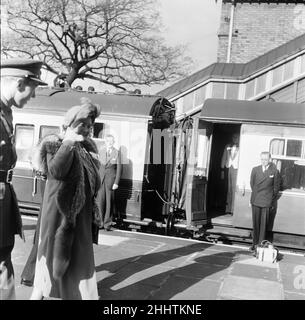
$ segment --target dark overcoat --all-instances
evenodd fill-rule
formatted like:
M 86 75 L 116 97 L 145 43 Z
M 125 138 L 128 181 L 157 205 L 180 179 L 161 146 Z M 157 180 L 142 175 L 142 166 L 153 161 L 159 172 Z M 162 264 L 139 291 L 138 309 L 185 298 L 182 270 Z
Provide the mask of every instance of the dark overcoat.
M 97 152 L 94 142 L 88 140 L 86 144 L 69 141 L 63 141 L 55 135 L 45 138 L 41 145 L 41 171 L 47 174 L 47 181 L 45 189 L 42 209 L 38 251 L 35 274 L 34 286 L 42 290 L 44 296 L 50 296 L 65 299 L 93 299 L 97 294 L 93 249 L 92 242 L 98 243 L 93 233 L 93 227 L 97 225 L 99 217 L 94 216 L 100 212 L 94 209 L 95 203 L 95 196 L 100 184 L 98 169 L 99 161 L 88 155 Z

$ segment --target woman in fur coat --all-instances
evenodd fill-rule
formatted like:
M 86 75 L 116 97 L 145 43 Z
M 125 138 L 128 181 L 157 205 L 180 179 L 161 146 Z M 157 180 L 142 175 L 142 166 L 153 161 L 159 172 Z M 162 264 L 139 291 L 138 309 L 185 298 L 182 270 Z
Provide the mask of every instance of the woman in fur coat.
M 95 202 L 95 198 L 100 185 L 98 153 L 95 143 L 89 138 L 90 132 L 96 118 L 99 114 L 99 107 L 84 99 L 81 105 L 73 107 L 66 113 L 64 127 L 65 132 L 62 136 L 58 135 L 51 135 L 44 138 L 39 145 L 38 159 L 40 170 L 47 175 L 47 179 L 42 207 L 38 252 L 35 272 L 34 287 L 31 297 L 32 301 L 45 297 L 51 297 L 71 300 L 80 299 L 97 300 L 98 296 L 93 249 L 93 242 L 97 244 L 98 229 L 100 222 L 100 216 Z

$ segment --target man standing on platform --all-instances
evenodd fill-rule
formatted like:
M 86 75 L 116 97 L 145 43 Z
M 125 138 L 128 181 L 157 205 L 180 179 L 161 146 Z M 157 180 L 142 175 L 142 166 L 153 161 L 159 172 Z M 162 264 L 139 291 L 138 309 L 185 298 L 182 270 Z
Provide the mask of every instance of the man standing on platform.
M 1 60 L 1 98 L 0 145 L 0 300 L 15 299 L 14 272 L 11 257 L 11 253 L 14 246 L 15 234 L 19 234 L 23 239 L 22 222 L 15 193 L 11 183 L 13 173 L 13 169 L 17 160 L 17 156 L 14 142 L 13 129 L 12 105 L 18 108 L 23 108 L 26 103 L 33 97 L 35 97 L 35 90 L 38 85 L 48 85 L 40 80 L 40 70 L 42 65 L 42 61 L 28 60 L 7 59 L 9 60 Z
M 231 215 L 233 214 L 234 204 L 235 191 L 239 157 L 239 133 L 234 133 L 232 137 L 232 143 L 228 144 L 225 146 L 221 162 L 221 179 L 225 179 L 227 176 L 227 190 L 226 205 L 225 212 Z
M 261 159 L 261 165 L 253 168 L 251 173 L 250 184 L 252 192 L 250 202 L 252 206 L 253 234 L 253 243 L 249 250 L 255 251 L 257 245 L 267 238 L 267 229 L 270 216 L 270 209 L 275 205 L 275 201 L 277 200 L 280 188 L 280 175 L 275 165 L 271 161 L 271 157 L 269 152 L 262 152 L 260 157 Z

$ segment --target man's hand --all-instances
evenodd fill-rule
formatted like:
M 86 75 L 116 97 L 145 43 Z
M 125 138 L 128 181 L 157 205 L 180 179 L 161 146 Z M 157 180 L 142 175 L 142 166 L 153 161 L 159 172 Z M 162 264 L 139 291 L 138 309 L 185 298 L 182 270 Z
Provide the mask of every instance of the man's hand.
M 221 178 L 223 181 L 224 177 L 224 171 L 222 169 L 221 174 Z
M 117 184 L 113 184 L 112 189 L 113 190 L 114 190 L 118 189 L 118 185 Z

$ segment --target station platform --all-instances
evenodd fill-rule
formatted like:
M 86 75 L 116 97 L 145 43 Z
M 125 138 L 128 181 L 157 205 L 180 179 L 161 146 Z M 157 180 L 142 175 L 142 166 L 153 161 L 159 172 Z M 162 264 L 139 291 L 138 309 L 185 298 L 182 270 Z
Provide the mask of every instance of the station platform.
M 101 300 L 107 301 L 120 300 L 240 300 L 305 300 L 305 253 L 299 254 L 280 251 L 280 261 L 274 264 L 260 262 L 249 252 L 247 246 L 223 245 L 188 239 L 169 237 L 114 229 L 109 232 L 101 230 L 99 236 L 99 245 L 94 245 L 95 261 L 99 294 Z M 31 249 L 36 225 L 36 219 L 23 218 L 26 242 L 17 237 L 12 256 L 15 272 L 16 300 L 28 300 L 33 288 L 20 285 L 20 276 Z

